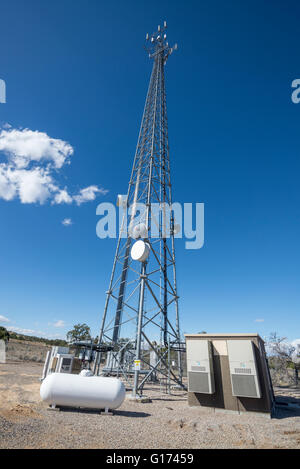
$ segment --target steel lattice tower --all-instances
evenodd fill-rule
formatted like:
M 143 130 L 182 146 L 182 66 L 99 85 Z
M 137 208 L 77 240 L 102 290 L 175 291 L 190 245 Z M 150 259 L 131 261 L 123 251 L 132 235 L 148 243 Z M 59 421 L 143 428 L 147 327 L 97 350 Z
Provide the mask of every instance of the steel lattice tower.
M 124 213 L 115 255 L 99 336 L 99 349 L 94 366 L 94 372 L 118 373 L 132 389 L 134 398 L 142 394 L 144 383 L 156 373 L 178 385 L 182 385 L 181 345 L 176 277 L 174 237 L 174 215 L 172 210 L 168 212 L 164 207 L 172 205 L 172 188 L 171 183 L 164 67 L 168 58 L 177 45 L 171 48 L 166 40 L 166 22 L 163 28 L 158 27 L 158 31 L 145 37 L 151 46 L 147 49 L 153 65 L 127 194 L 126 205 L 132 208 Z M 139 237 L 151 247 L 148 259 L 142 262 L 131 259 L 131 248 L 136 241 L 128 232 L 127 228 L 134 225 L 139 212 L 139 227 L 144 226 L 145 232 Z M 101 362 L 101 350 L 110 350 L 110 362 L 104 371 Z M 177 350 L 177 370 L 170 366 L 170 350 Z M 160 204 L 161 209 L 159 215 L 155 217 L 152 208 L 154 204 Z M 143 369 L 133 368 L 134 360 L 140 360 Z M 155 239 L 150 235 L 153 223 L 158 234 Z M 155 363 L 149 359 L 150 350 L 155 357 Z M 145 210 L 140 210 L 140 204 L 144 204 Z M 166 224 L 170 229 L 166 237 Z

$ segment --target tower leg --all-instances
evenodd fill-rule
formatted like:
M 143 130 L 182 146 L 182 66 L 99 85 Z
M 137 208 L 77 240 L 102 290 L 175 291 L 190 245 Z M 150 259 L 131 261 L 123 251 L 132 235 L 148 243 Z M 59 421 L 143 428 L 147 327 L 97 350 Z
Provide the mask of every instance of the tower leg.
M 145 281 L 146 263 L 143 263 L 141 270 L 141 277 L 140 292 L 139 301 L 138 322 L 137 335 L 136 348 L 135 359 L 140 361 L 141 349 L 141 339 L 142 325 L 143 315 L 144 301 Z M 135 368 L 134 381 L 132 396 L 134 397 L 138 397 L 138 388 L 139 374 L 139 370 Z

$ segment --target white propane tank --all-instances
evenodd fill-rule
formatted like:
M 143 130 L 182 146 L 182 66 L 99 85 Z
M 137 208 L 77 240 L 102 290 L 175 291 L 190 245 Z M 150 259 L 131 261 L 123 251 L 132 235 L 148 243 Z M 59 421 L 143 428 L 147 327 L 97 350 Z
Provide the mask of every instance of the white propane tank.
M 114 409 L 118 408 L 124 401 L 126 392 L 124 385 L 120 380 L 116 378 L 92 376 L 86 376 L 58 373 L 49 374 L 42 383 L 40 390 L 41 399 L 50 405 L 63 406 L 80 407 L 100 409 L 106 409 L 104 408 Z

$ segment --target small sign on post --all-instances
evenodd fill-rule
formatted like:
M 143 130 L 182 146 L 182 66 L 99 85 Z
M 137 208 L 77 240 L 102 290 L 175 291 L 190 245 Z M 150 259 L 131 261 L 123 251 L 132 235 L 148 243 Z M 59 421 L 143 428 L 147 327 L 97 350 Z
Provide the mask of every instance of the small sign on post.
M 134 370 L 140 371 L 141 367 L 141 360 L 134 360 Z

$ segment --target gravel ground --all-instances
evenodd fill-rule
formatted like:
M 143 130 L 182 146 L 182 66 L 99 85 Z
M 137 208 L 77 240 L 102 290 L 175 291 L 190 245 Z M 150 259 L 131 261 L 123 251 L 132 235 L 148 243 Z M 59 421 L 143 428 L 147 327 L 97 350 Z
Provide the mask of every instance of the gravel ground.
M 300 411 L 281 409 L 277 412 L 277 417 L 272 419 L 250 413 L 243 415 L 216 413 L 211 410 L 197 407 L 188 407 L 186 392 L 176 391 L 171 395 L 160 394 L 159 390 L 152 387 L 144 390 L 153 401 L 149 403 L 138 403 L 126 400 L 113 416 L 104 416 L 95 411 L 64 409 L 59 412 L 47 410 L 47 405 L 40 401 L 39 391 L 42 366 L 34 363 L 19 363 L 0 364 L 0 448 L 107 448 L 111 449 L 128 448 L 156 448 L 161 449 L 176 448 L 180 449 L 189 448 L 300 448 Z M 300 402 L 300 391 L 288 389 L 276 389 L 282 401 Z

